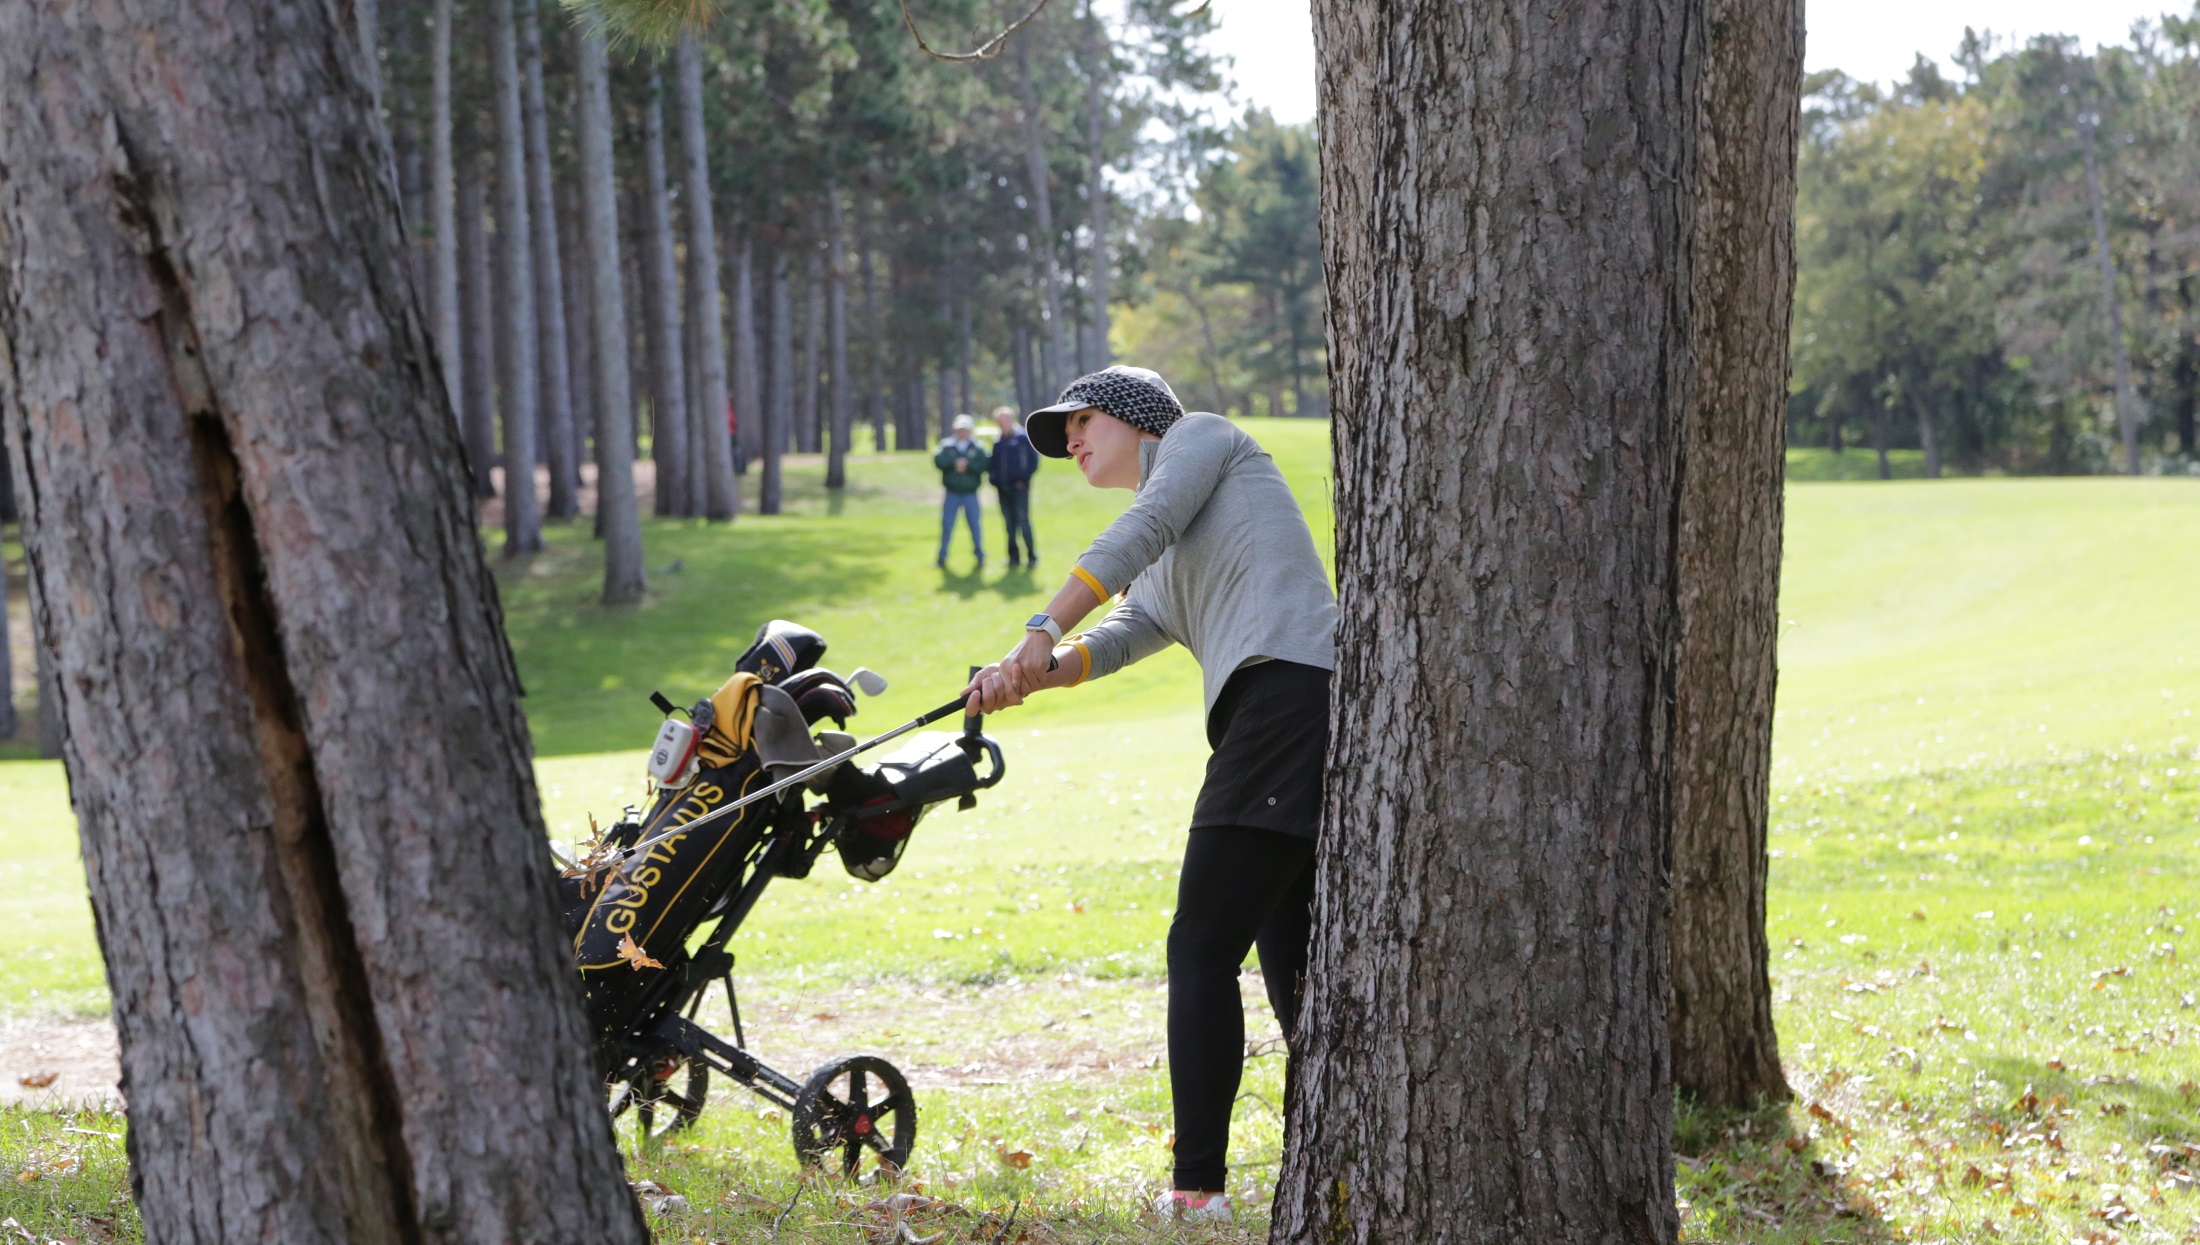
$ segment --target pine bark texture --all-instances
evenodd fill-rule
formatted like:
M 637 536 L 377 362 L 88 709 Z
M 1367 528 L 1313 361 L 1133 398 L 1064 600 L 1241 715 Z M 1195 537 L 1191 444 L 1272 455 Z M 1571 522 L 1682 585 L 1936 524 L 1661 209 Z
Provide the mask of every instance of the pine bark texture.
M 647 587 L 633 470 L 633 407 L 627 362 L 629 346 L 620 260 L 607 49 L 602 35 L 575 26 L 581 188 L 585 215 L 590 287 L 597 293 L 592 315 L 596 417 L 595 455 L 598 468 L 598 525 L 605 543 L 604 603 L 625 604 L 640 600 Z
M 606 1121 L 569 962 L 559 937 L 518 686 L 474 524 L 456 427 L 404 263 L 399 207 L 346 7 L 327 3 L 264 8 L 130 0 L 108 6 L 14 5 L 0 11 L 0 401 L 24 487 L 26 544 L 42 648 L 50 648 L 72 795 L 120 1041 L 133 1192 L 150 1240 L 165 1242 L 637 1242 L 646 1238 Z
M 567 520 L 578 514 L 579 473 L 574 444 L 574 404 L 567 353 L 563 259 L 560 246 L 543 74 L 543 51 L 536 0 L 518 0 L 529 206 L 537 317 L 540 430 L 549 483 L 546 514 L 553 519 Z
M 501 348 L 499 379 L 504 480 L 505 558 L 526 556 L 541 551 L 540 502 L 534 484 L 540 406 L 537 307 L 517 32 L 512 5 L 533 0 L 490 0 L 497 146 L 496 220 L 500 267 L 504 282 L 502 305 L 497 308 Z
M 771 317 L 769 391 L 765 406 L 763 463 L 759 489 L 759 514 L 771 515 L 781 513 L 782 501 L 781 459 L 793 414 L 794 392 L 791 296 L 788 255 L 782 246 L 772 253 L 769 296 Z
M 661 516 L 687 516 L 696 513 L 686 485 L 688 421 L 680 289 L 665 152 L 661 76 L 653 71 L 644 116 L 644 181 L 646 237 L 642 268 L 650 367 L 651 455 L 656 471 L 656 513 Z
M 486 226 L 486 157 L 478 153 L 468 161 L 458 183 L 459 249 L 462 262 L 461 312 L 464 361 L 462 371 L 465 402 L 460 416 L 464 431 L 467 461 L 473 477 L 476 496 L 484 498 L 496 496 L 492 472 L 496 456 L 494 356 L 493 268 Z
M 1790 314 L 1793 293 L 1796 150 L 1803 39 L 1802 0 L 1710 0 L 1694 268 L 1695 384 L 1688 423 L 1678 559 L 1680 617 L 1675 709 L 1671 1038 L 1676 1086 L 1705 1105 L 1738 1110 L 1787 1095 L 1772 1018 L 1765 925 L 1768 798 L 1775 683 Z
M 702 52 L 697 37 L 691 34 L 681 40 L 675 52 L 684 157 L 685 211 L 696 317 L 700 417 L 696 443 L 690 447 L 700 463 L 704 490 L 691 504 L 709 519 L 730 520 L 736 516 L 739 502 L 725 412 L 728 405 L 728 378 L 722 313 L 718 253 L 703 106 Z
M 1690 361 L 1691 202 L 1704 18 L 1701 0 L 1474 0 L 1404 4 L 1322 0 L 1314 8 L 1320 68 L 1324 239 L 1336 421 L 1339 616 L 1335 704 L 1312 951 L 1272 1238 L 1278 1241 L 1669 1242 L 1675 1239 L 1665 930 L 1670 808 L 1677 512 Z
M 451 65 L 452 45 L 452 0 L 434 0 L 431 58 L 432 104 L 430 219 L 434 235 L 433 290 L 436 339 L 450 406 L 455 411 L 463 411 L 464 341 L 461 327 L 455 166 L 454 162 Z

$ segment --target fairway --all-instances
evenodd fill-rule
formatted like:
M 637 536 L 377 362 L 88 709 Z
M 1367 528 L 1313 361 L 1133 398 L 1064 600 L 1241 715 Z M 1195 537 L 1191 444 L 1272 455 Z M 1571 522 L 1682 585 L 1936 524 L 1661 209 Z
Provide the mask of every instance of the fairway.
M 1747 1127 L 1682 1121 L 1689 1240 L 1982 1239 L 2065 1242 L 2106 1224 L 2141 1241 L 2200 1234 L 2200 1018 L 2186 952 L 2200 814 L 2192 706 L 2200 696 L 2200 587 L 2181 548 L 2200 523 L 2200 481 L 2115 479 L 1798 482 L 1787 488 L 1769 926 L 1782 1048 L 1798 1105 Z M 1206 757 L 1197 668 L 1176 651 L 1120 675 L 993 718 L 1010 774 L 968 814 L 941 809 L 919 828 L 900 871 L 876 886 L 849 880 L 828 857 L 808 880 L 777 883 L 735 941 L 752 1045 L 793 1063 L 843 1045 L 882 1051 L 912 1072 L 925 1118 L 914 1168 L 934 1189 L 979 1207 L 1033 1194 L 1062 1214 L 1117 1216 L 1166 1172 L 1169 1119 L 1157 987 L 1184 826 Z M 893 685 L 849 724 L 861 736 L 952 697 L 969 666 L 1000 655 L 1129 493 L 1095 493 L 1054 462 L 1037 479 L 1038 573 L 1006 571 L 989 507 L 989 565 L 977 574 L 961 533 L 946 571 L 935 570 L 937 479 L 922 457 L 856 455 L 845 495 L 827 495 L 816 459 L 788 460 L 788 514 L 718 526 L 655 520 L 646 525 L 651 598 L 625 610 L 595 604 L 596 552 L 583 526 L 551 527 L 547 554 L 498 571 L 552 835 L 575 839 L 642 797 L 642 751 L 658 721 L 652 689 L 684 704 L 718 686 L 759 622 L 784 616 L 825 633 L 831 668 L 874 667 Z M 102 1012 L 101 977 L 58 766 L 0 761 L 1 1007 L 18 1017 Z M 783 1116 L 722 1090 L 687 1147 L 635 1161 L 709 1210 L 696 1233 L 756 1237 L 794 1189 Z M 1232 1159 L 1236 1191 L 1264 1200 L 1279 1146 L 1280 1058 L 1252 1061 Z M 1245 421 L 1286 470 L 1326 556 L 1332 547 L 1326 423 Z M 20 1166 L 69 1141 L 51 1116 L 24 1115 L 0 1154 Z M 0 1211 L 33 1226 L 51 1200 L 28 1184 L 2 1186 Z M 792 1220 L 826 1239 L 859 1239 L 820 1198 Z

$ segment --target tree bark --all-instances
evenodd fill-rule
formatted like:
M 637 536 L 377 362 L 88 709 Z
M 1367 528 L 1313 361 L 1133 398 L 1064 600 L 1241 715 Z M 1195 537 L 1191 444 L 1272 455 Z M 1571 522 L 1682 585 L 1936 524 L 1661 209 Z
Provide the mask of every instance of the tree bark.
M 133 1197 L 150 1240 L 168 1242 L 643 1242 L 647 1236 L 615 1151 L 554 905 L 518 684 L 472 518 L 458 438 L 409 278 L 387 152 L 340 5 L 255 8 L 127 0 L 107 7 L 13 6 L 0 11 L 0 357 L 0 403 L 24 473 L 26 542 L 41 649 L 50 649 L 69 780 L 120 1043 Z
M 571 396 L 570 452 L 576 465 L 590 459 L 596 429 L 594 363 L 585 221 L 576 183 L 570 179 L 560 182 L 557 192 L 560 254 L 575 259 L 571 267 L 563 269 L 563 311 L 568 392 Z M 580 123 L 576 114 L 569 119 L 577 142 Z M 595 534 L 601 538 L 600 524 Z
M 842 489 L 846 483 L 846 458 L 851 431 L 845 267 L 844 220 L 840 187 L 836 184 L 828 188 L 826 280 L 829 308 L 829 424 L 830 448 L 826 480 L 828 489 Z
M 773 248 L 770 281 L 770 395 L 765 408 L 766 422 L 763 432 L 763 467 L 759 498 L 759 514 L 772 515 L 781 513 L 781 459 L 793 414 L 794 381 L 789 260 L 783 247 Z
M 747 463 L 760 453 L 762 423 L 759 346 L 756 327 L 753 241 L 744 228 L 736 251 L 733 305 L 735 349 L 734 373 L 735 407 L 740 434 L 737 446 L 737 467 L 745 471 Z
M 497 496 L 492 473 L 496 457 L 493 282 L 492 261 L 486 227 L 486 153 L 477 152 L 467 164 L 457 191 L 465 285 L 461 292 L 465 341 L 464 355 L 466 456 L 473 474 L 476 496 L 485 498 Z
M 688 516 L 697 512 L 686 488 L 687 397 L 681 335 L 681 302 L 665 156 L 661 74 L 651 71 L 648 103 L 644 111 L 644 173 L 647 231 L 643 267 L 650 363 L 651 455 L 656 471 L 655 512 L 660 516 Z
M 382 83 L 378 0 L 352 0 L 356 33 L 361 53 L 360 62 L 371 108 L 378 116 L 382 102 Z
M 704 493 L 695 506 L 709 519 L 731 521 L 736 515 L 739 503 L 730 438 L 725 420 L 728 390 L 716 230 L 710 183 L 707 134 L 704 126 L 701 48 L 693 33 L 682 38 L 675 51 L 685 162 L 685 202 L 691 272 L 695 282 L 696 330 L 701 352 L 696 366 L 701 384 L 699 445 L 690 444 L 703 469 Z
M 2117 418 L 2127 474 L 2138 475 L 2140 470 L 2137 436 L 2136 399 L 2133 390 L 2116 285 L 2114 261 L 2110 247 L 2096 149 L 2097 103 L 2082 104 L 2077 127 L 2079 136 L 2106 322 L 2112 350 Z
M 497 137 L 497 236 L 505 284 L 503 306 L 499 308 L 505 350 L 500 369 L 505 531 L 504 557 L 517 558 L 541 551 L 540 502 L 533 482 L 540 417 L 537 306 L 532 258 L 534 241 L 526 164 L 526 139 L 513 4 L 533 0 L 490 0 Z
M 1921 392 L 1914 392 L 1909 396 L 1916 420 L 1925 466 L 1925 474 L 1928 479 L 1940 479 L 1942 474 L 1942 466 L 1931 407 Z
M 1029 68 L 1025 40 L 1014 40 L 1014 49 L 1027 174 L 1030 183 L 1035 225 L 1031 248 L 1041 279 L 1047 323 L 1044 333 L 1052 354 L 1042 362 L 1041 387 L 1051 392 L 1065 381 L 1058 370 L 1070 354 L 1064 332 L 1064 319 L 1056 250 L 1059 240 L 1054 226 L 1043 127 Z
M 20 729 L 20 718 L 15 696 L 7 586 L 4 568 L 0 568 L 0 740 L 14 739 Z M 0 523 L 18 522 L 18 517 L 13 482 L 14 468 L 6 436 L 0 434 Z M 7 367 L 4 358 L 0 358 L 0 369 Z M 1 369 L 0 378 L 7 374 Z
M 605 544 L 604 604 L 627 604 L 640 600 L 647 586 L 633 469 L 633 406 L 627 362 L 629 345 L 620 259 L 607 52 L 603 36 L 575 22 L 581 193 L 585 215 L 590 287 L 595 295 L 590 321 L 594 329 L 595 427 L 598 520 Z
M 1092 236 L 1087 319 L 1090 340 L 1085 353 L 1093 371 L 1109 366 L 1113 359 L 1110 341 L 1110 270 L 1104 140 L 1105 103 L 1102 84 L 1108 67 L 1109 45 L 1094 4 L 1088 0 L 1086 16 L 1087 101 L 1088 187 L 1089 228 Z
M 1676 522 L 1690 367 L 1691 220 L 1704 15 L 1700 0 L 1646 7 L 1619 0 L 1490 0 L 1386 6 L 1371 0 L 1323 0 L 1314 7 L 1321 76 L 1322 200 L 1336 418 L 1338 665 L 1312 950 L 1272 1238 L 1279 1241 L 1668 1242 L 1675 1240 L 1665 925 L 1673 722 Z
M 34 661 L 34 677 L 37 700 L 37 738 L 38 754 L 41 759 L 54 760 L 62 758 L 64 729 L 51 656 L 46 646 L 38 639 L 36 621 L 37 603 L 35 597 L 37 589 L 34 581 L 31 588 L 33 596 L 33 633 L 27 640 L 32 646 Z
M 879 307 L 870 213 L 867 196 L 857 212 L 859 256 L 858 264 L 864 302 L 866 391 L 866 403 L 874 441 L 874 452 L 883 453 L 889 450 L 887 427 L 887 399 L 882 372 L 882 365 L 885 346 Z
M 1776 668 L 1790 314 L 1793 293 L 1797 131 L 1803 44 L 1802 0 L 1710 0 L 1694 272 L 1694 397 L 1689 414 L 1678 548 L 1679 602 L 1673 784 L 1673 914 L 1669 927 L 1673 996 L 1670 1017 L 1675 1083 L 1682 1092 L 1713 1108 L 1737 1110 L 1788 1097 L 1773 1023 L 1765 926 L 1768 798 Z
M 574 415 L 567 346 L 564 282 L 543 76 L 543 49 L 536 0 L 517 0 L 524 95 L 524 122 L 537 315 L 538 366 L 541 427 L 549 479 L 547 516 L 566 521 L 578 514 L 578 463 L 574 448 Z
M 451 64 L 452 32 L 452 0 L 434 0 L 432 50 L 431 222 L 434 235 L 433 281 L 436 340 L 449 406 L 463 417 L 467 405 L 462 399 L 467 361 L 461 322 L 456 176 L 454 163 Z
M 825 316 L 822 254 L 814 243 L 806 247 L 808 257 L 803 299 L 804 333 L 796 370 L 798 393 L 796 423 L 800 453 L 818 453 L 822 447 L 820 429 L 820 380 Z

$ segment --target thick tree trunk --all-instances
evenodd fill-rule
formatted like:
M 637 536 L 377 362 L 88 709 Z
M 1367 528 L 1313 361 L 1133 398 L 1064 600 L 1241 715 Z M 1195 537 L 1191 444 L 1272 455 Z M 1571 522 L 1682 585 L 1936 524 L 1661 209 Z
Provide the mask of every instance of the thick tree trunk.
M 387 155 L 339 5 L 250 8 L 128 1 L 103 8 L 15 6 L 0 10 L 0 356 L 11 370 L 0 397 L 25 480 L 27 542 L 41 647 L 52 649 L 69 778 L 120 1042 L 134 1198 L 150 1240 L 166 1242 L 642 1242 L 647 1236 L 614 1149 L 554 905 L 518 684 L 474 527 L 454 423 L 401 257 L 403 244 Z
M 828 188 L 826 277 L 829 308 L 829 349 L 830 353 L 829 418 L 830 453 L 825 484 L 828 489 L 845 488 L 846 478 L 845 462 L 851 430 L 851 396 L 849 390 L 847 311 L 845 272 L 844 219 L 840 187 L 833 185 Z
M 1085 352 L 1091 370 L 1108 367 L 1113 359 L 1110 341 L 1110 269 L 1104 139 L 1105 103 L 1102 89 L 1108 66 L 1109 44 L 1094 5 L 1088 0 L 1086 19 L 1087 100 L 1088 190 L 1088 223 L 1092 238 L 1087 316 L 1088 346 Z
M 1788 1097 L 1772 1019 L 1765 928 L 1768 794 L 1775 683 L 1790 314 L 1793 290 L 1797 127 L 1803 44 L 1802 0 L 1711 0 L 1696 229 L 1694 296 L 1695 389 L 1688 424 L 1678 557 L 1679 605 L 1674 748 L 1673 916 L 1668 926 L 1673 989 L 1670 1023 L 1676 1086 L 1705 1105 L 1733 1110 Z
M 433 293 L 437 345 L 449 406 L 464 419 L 467 405 L 462 399 L 467 359 L 461 322 L 456 175 L 454 162 L 451 66 L 452 34 L 452 0 L 434 0 L 432 48 L 431 226 L 434 234 Z
M 1323 213 L 1336 415 L 1338 667 L 1312 952 L 1275 1214 L 1276 1241 L 1669 1242 L 1675 1239 L 1665 931 L 1674 688 L 1675 532 L 1690 368 L 1691 215 L 1704 15 L 1699 0 L 1649 7 L 1618 0 L 1486 0 L 1388 7 L 1371 0 L 1321 0 L 1314 9 L 1321 60 Z
M 690 516 L 697 510 L 686 488 L 688 418 L 684 353 L 681 347 L 681 300 L 665 156 L 661 76 L 653 70 L 644 118 L 644 182 L 647 232 L 642 269 L 650 359 L 651 455 L 656 471 L 655 512 L 661 516 Z
M 607 52 L 603 38 L 576 22 L 574 31 L 579 98 L 577 111 L 581 185 L 586 225 L 589 283 L 596 296 L 590 319 L 594 329 L 595 427 L 598 522 L 605 544 L 604 603 L 621 605 L 639 600 L 647 588 L 634 482 L 631 390 L 628 361 L 629 342 L 620 259 Z
M 460 248 L 464 263 L 462 300 L 466 402 L 462 415 L 465 432 L 466 457 L 474 478 L 476 495 L 484 498 L 496 496 L 492 471 L 496 456 L 495 330 L 493 265 L 486 226 L 486 153 L 478 152 L 467 162 L 458 189 Z
M 1068 380 L 1058 372 L 1070 354 L 1066 337 L 1056 250 L 1059 242 L 1051 206 L 1049 169 L 1044 140 L 1043 126 L 1030 73 L 1025 39 L 1012 43 L 1014 49 L 1026 170 L 1030 185 L 1035 224 L 1030 247 L 1039 270 L 1047 318 L 1046 341 L 1052 352 L 1042 363 L 1041 388 L 1052 390 Z
M 533 0 L 490 0 L 497 122 L 497 236 L 505 283 L 503 304 L 499 309 L 505 349 L 500 368 L 505 532 L 504 557 L 525 557 L 541 550 L 540 502 L 533 483 L 540 415 L 537 310 L 533 262 L 533 241 L 525 152 L 526 141 L 513 4 Z
M 574 449 L 574 405 L 567 351 L 564 280 L 543 78 L 543 51 L 536 0 L 517 0 L 524 93 L 524 120 L 537 316 L 538 366 L 541 425 L 549 482 L 547 516 L 564 521 L 578 514 L 578 462 Z
M 2110 247 L 2096 150 L 2097 104 L 2081 105 L 2078 129 L 2107 329 L 2112 349 L 2117 418 L 2127 474 L 2139 475 L 2136 399 L 2133 391 L 2112 254 Z
M 361 52 L 360 63 L 372 110 L 379 115 L 382 102 L 382 79 L 378 0 L 353 0 L 356 35 Z
M 710 520 L 733 520 L 739 505 L 731 442 L 725 420 L 728 390 L 716 230 L 712 200 L 703 104 L 702 57 L 696 35 L 683 37 L 675 52 L 684 151 L 685 203 L 691 273 L 695 284 L 696 330 L 700 351 L 696 364 L 701 388 L 699 442 L 690 446 L 702 469 L 704 493 L 692 504 Z
M 794 381 L 789 260 L 784 248 L 773 248 L 770 281 L 770 393 L 765 406 L 766 423 L 763 432 L 763 467 L 759 496 L 759 514 L 774 515 L 781 512 L 781 460 L 793 414 Z
M 804 333 L 796 370 L 798 388 L 797 425 L 799 451 L 816 454 L 822 448 L 820 426 L 820 382 L 825 315 L 822 254 L 815 245 L 807 246 L 808 260 L 804 283 Z
M 570 452 L 578 470 L 578 464 L 589 461 L 597 426 L 593 350 L 594 328 L 591 322 L 586 227 L 577 184 L 569 179 L 560 183 L 557 192 L 560 254 L 575 261 L 563 270 L 563 311 L 568 392 L 571 396 Z M 580 126 L 577 116 L 571 119 L 576 140 Z M 595 535 L 601 538 L 600 524 Z
M 734 399 L 739 431 L 736 466 L 744 472 L 748 462 L 760 453 L 762 422 L 759 346 L 756 327 L 753 242 L 744 228 L 736 251 L 733 305 L 735 349 L 734 374 Z

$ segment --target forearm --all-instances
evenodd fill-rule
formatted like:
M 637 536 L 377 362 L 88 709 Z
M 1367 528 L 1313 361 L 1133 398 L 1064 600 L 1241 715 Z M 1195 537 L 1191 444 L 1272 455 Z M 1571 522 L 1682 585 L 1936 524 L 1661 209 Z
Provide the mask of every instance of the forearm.
M 1072 575 L 1049 603 L 1046 612 L 1062 629 L 1065 634 L 1073 632 L 1079 623 L 1102 603 L 1102 599 L 1082 578 Z

